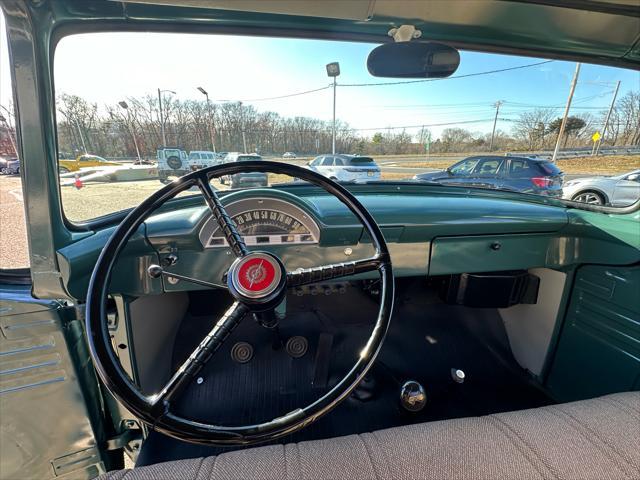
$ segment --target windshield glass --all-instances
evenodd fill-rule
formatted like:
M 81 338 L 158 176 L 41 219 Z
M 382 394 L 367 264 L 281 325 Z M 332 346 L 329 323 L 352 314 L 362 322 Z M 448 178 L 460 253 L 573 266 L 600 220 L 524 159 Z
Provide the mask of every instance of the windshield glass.
M 391 180 L 468 189 L 479 188 L 616 206 L 630 205 L 640 197 L 639 177 L 630 173 L 640 167 L 640 72 L 569 62 L 461 51 L 460 67 L 451 77 L 440 79 L 391 79 L 372 77 L 365 68 L 368 54 L 377 45 L 334 41 L 186 34 L 118 32 L 75 35 L 63 38 L 55 51 L 55 80 L 60 182 L 65 215 L 72 221 L 83 221 L 134 206 L 168 182 L 191 171 L 226 162 L 255 159 L 285 162 L 308 168 L 339 182 L 384 184 Z M 273 175 L 213 182 L 216 189 L 253 188 L 287 181 L 300 185 L 294 179 Z M 339 62 L 339 77 L 328 77 L 326 65 Z M 573 79 L 577 84 L 565 119 L 565 111 Z M 82 59 L 83 75 L 79 75 L 78 59 Z

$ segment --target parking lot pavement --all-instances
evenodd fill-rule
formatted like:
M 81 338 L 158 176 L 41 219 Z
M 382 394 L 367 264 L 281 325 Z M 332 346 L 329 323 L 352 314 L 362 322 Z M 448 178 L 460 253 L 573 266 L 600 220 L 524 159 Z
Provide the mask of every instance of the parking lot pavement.
M 0 269 L 6 269 L 26 267 L 29 265 L 28 248 L 23 199 L 22 194 L 20 176 L 0 176 Z

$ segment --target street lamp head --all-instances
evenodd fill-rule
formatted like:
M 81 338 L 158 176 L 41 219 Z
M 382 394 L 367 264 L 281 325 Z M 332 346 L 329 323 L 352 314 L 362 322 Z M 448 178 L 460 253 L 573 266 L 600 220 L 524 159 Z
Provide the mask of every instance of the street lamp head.
M 208 92 L 204 89 L 201 87 L 197 87 L 197 88 L 203 95 L 208 96 Z
M 119 106 L 124 109 L 128 109 L 128 103 L 127 105 L 126 101 L 122 101 L 118 102 Z
M 326 65 L 327 76 L 331 77 L 336 77 L 340 75 L 340 67 L 338 62 L 333 62 Z

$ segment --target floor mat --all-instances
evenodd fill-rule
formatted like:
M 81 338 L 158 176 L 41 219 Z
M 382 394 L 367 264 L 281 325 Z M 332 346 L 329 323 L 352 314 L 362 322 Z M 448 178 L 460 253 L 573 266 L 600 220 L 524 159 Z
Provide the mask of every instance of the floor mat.
M 367 398 L 365 402 L 351 397 L 330 413 L 302 431 L 287 437 L 280 442 L 292 442 L 346 435 L 413 423 L 479 415 L 546 405 L 552 402 L 531 383 L 512 357 L 500 318 L 494 309 L 474 309 L 445 305 L 430 297 L 423 282 L 399 282 L 394 318 L 378 360 L 358 396 Z M 292 297 L 288 299 L 287 318 L 281 322 L 280 337 L 284 341 L 295 335 L 302 335 L 308 340 L 309 350 L 303 358 L 291 358 L 282 348 L 274 350 L 274 334 L 247 317 L 200 374 L 203 382 L 190 384 L 172 410 L 189 418 L 224 425 L 251 424 L 270 419 L 312 402 L 334 385 L 353 363 L 370 332 L 378 306 L 370 294 L 358 288 L 350 288 L 347 294 L 328 297 Z M 223 302 L 194 297 L 189 315 L 183 320 L 173 355 L 173 364 L 177 367 L 207 332 L 224 307 Z M 138 460 L 138 466 L 183 458 L 215 455 L 235 448 L 202 446 L 179 441 L 153 431 L 144 444 Z M 399 400 L 400 386 L 409 379 L 418 381 L 426 388 L 428 403 L 423 411 L 411 414 L 400 407 Z M 231 347 L 240 340 L 250 343 L 254 349 L 254 358 L 244 365 L 231 360 Z M 316 358 L 320 335 L 332 336 L 330 358 Z M 324 366 L 321 362 L 328 362 L 328 383 L 322 388 L 312 383 Z M 464 370 L 466 377 L 464 384 L 453 382 L 451 368 Z

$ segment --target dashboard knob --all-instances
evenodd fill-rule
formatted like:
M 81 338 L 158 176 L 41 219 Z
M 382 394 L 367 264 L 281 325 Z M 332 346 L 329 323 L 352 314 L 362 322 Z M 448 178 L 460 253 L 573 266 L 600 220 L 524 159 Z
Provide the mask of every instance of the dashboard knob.
M 425 407 L 427 399 L 426 392 L 423 386 L 417 381 L 410 380 L 403 384 L 401 388 L 400 398 L 402 407 L 406 410 L 412 412 L 416 412 L 420 411 Z

